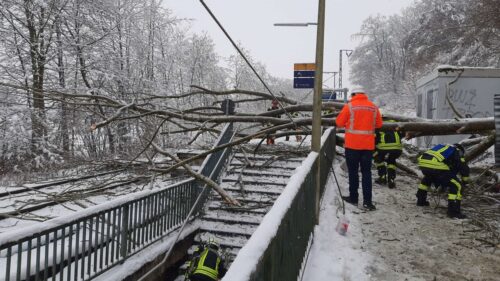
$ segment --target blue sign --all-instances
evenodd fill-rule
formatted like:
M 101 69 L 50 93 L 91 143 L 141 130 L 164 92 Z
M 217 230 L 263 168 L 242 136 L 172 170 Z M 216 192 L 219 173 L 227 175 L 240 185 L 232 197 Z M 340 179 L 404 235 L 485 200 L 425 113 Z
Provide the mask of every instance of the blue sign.
M 294 71 L 294 78 L 301 77 L 315 77 L 315 71 L 303 70 L 299 70 L 301 71 Z
M 303 88 L 305 89 L 310 88 L 308 89 L 314 88 L 315 67 L 314 63 L 300 63 L 298 64 L 294 64 L 294 88 Z
M 308 77 L 306 78 L 294 78 L 294 88 L 314 88 L 314 77 Z
M 322 94 L 322 100 L 325 101 L 335 101 L 337 96 L 336 92 L 330 91 L 324 91 Z

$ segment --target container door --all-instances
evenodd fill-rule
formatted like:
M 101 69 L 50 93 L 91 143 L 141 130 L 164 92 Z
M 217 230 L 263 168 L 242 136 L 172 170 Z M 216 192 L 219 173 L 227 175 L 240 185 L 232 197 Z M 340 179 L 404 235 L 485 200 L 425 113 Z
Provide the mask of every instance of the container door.
M 418 117 L 422 117 L 422 94 L 418 94 L 417 97 L 417 115 Z
M 428 90 L 426 94 L 426 115 L 425 117 L 429 119 L 433 119 L 434 115 L 434 90 Z M 432 143 L 432 136 L 426 136 L 425 139 L 425 143 L 426 147 L 430 147 Z

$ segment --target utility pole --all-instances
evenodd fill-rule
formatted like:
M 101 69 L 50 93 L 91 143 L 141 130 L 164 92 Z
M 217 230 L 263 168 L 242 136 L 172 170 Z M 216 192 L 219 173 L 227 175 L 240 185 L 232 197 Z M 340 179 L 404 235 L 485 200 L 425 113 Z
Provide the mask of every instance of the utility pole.
M 324 44 L 325 0 L 319 0 L 318 10 L 316 51 L 315 70 L 315 78 L 313 102 L 312 134 L 311 147 L 312 151 L 317 152 L 318 156 L 316 161 L 317 169 L 315 177 L 316 177 L 316 181 L 315 192 L 316 196 L 315 205 L 315 214 L 316 224 L 319 224 L 320 198 L 320 182 L 321 176 L 320 162 L 321 154 L 319 156 L 321 144 L 321 102 L 323 79 L 323 60 Z
M 318 9 L 318 19 L 317 23 L 275 23 L 274 26 L 304 26 L 317 25 L 316 53 L 315 66 L 314 88 L 313 103 L 312 131 L 311 150 L 318 153 L 317 162 L 317 171 L 315 177 L 316 184 L 310 188 L 315 188 L 315 220 L 316 224 L 319 224 L 320 198 L 320 182 L 321 176 L 320 162 L 321 132 L 321 101 L 323 81 L 323 64 L 324 42 L 325 11 L 325 0 L 319 0 Z
M 339 52 L 339 88 L 342 88 L 342 52 L 345 52 L 348 57 L 350 56 L 353 50 L 343 49 L 342 48 Z

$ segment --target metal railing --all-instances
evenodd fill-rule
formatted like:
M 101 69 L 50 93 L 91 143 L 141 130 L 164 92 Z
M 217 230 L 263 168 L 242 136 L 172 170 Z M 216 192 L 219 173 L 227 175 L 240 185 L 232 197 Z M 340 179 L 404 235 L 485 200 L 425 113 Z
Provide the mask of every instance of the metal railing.
M 185 219 L 201 190 L 196 180 L 189 179 L 159 190 L 141 192 L 81 211 L 70 216 L 53 219 L 35 226 L 4 234 L 0 238 L 0 280 L 10 281 L 31 280 L 89 280 L 128 258 L 135 253 L 157 241 L 179 227 Z M 228 148 L 212 154 L 206 157 L 200 172 L 213 180 L 217 179 L 230 152 Z M 229 142 L 234 134 L 232 124 L 227 124 L 215 146 Z
M 206 157 L 200 168 L 200 173 L 205 176 L 216 182 L 217 182 L 220 176 L 221 176 L 221 172 L 225 164 L 228 160 L 228 158 L 232 151 L 232 147 L 228 147 L 217 151 L 211 154 L 210 157 Z M 234 136 L 234 127 L 233 123 L 228 123 L 222 132 L 214 147 L 229 143 Z M 196 215 L 199 215 L 199 213 L 203 208 L 203 206 L 207 199 L 210 189 L 208 188 L 203 189 L 200 185 L 199 192 L 203 192 L 201 200 L 202 203 L 196 207 Z M 196 196 L 194 199 L 196 200 Z
M 287 186 L 272 208 L 263 220 L 248 242 L 240 251 L 223 280 L 239 281 L 258 280 L 275 281 L 284 280 L 297 280 L 315 224 L 315 194 L 314 189 L 317 169 L 316 158 L 320 158 L 321 180 L 321 194 L 323 194 L 335 151 L 335 128 L 329 128 L 323 136 L 320 154 L 311 152 L 302 165 L 292 177 Z M 255 253 L 255 249 L 265 249 L 259 254 Z

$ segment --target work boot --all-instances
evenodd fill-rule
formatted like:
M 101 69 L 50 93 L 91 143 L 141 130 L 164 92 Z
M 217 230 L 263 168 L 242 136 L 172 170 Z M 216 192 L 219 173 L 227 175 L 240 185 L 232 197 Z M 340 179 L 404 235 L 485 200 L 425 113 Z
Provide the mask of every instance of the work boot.
M 416 194 L 417 200 L 417 206 L 429 206 L 430 204 L 427 200 L 427 191 L 420 189 L 419 188 Z
M 388 182 L 388 186 L 390 189 L 394 189 L 396 187 L 395 182 L 395 180 L 393 179 L 389 179 Z
M 382 176 L 378 177 L 375 181 L 375 183 L 380 184 L 386 184 L 387 182 L 386 178 L 385 176 Z
M 448 217 L 453 218 L 463 219 L 467 217 L 465 215 L 461 213 L 461 204 L 459 200 L 448 200 L 448 209 L 447 213 Z
M 358 204 L 358 200 L 355 200 L 353 199 L 349 196 L 342 196 L 342 199 L 346 202 L 355 206 L 359 205 Z
M 368 211 L 372 211 L 376 210 L 376 207 L 371 203 L 363 203 L 363 208 Z

